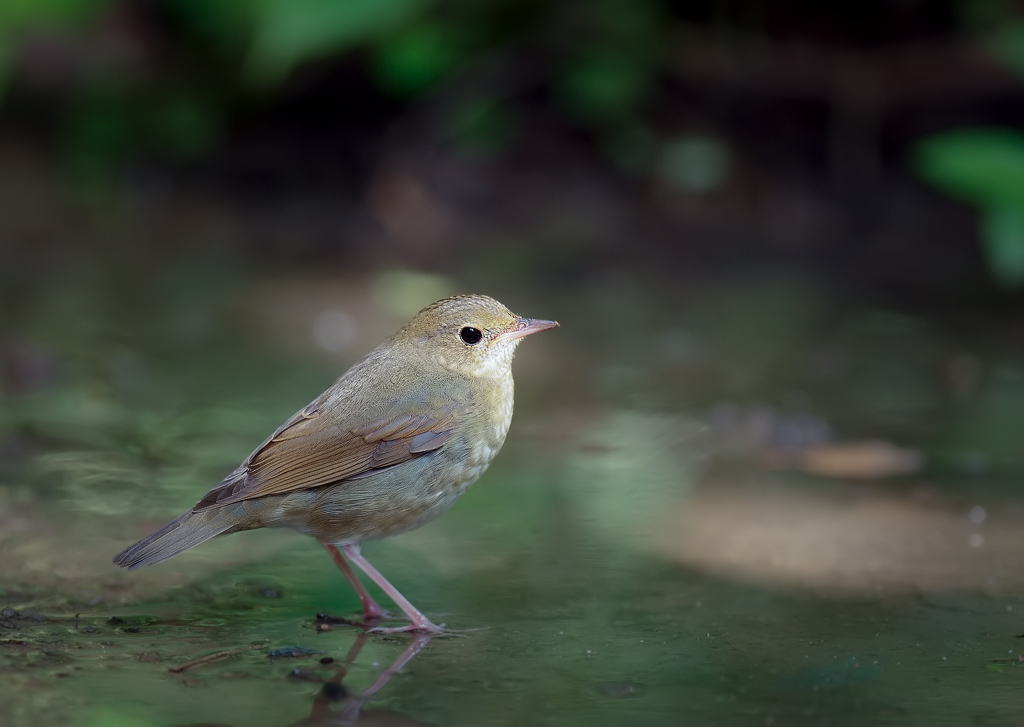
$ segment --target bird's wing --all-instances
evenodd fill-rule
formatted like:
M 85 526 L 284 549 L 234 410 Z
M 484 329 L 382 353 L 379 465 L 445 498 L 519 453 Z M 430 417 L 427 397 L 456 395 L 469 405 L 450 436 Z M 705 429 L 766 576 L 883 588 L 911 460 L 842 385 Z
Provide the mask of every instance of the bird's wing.
M 443 408 L 433 415 L 392 414 L 371 422 L 347 421 L 342 417 L 324 415 L 322 399 L 312 403 L 292 416 L 232 473 L 192 508 L 196 511 L 210 507 L 334 483 L 398 464 L 439 448 L 449 439 L 461 409 L 453 405 Z M 401 412 L 403 408 L 397 403 L 391 410 Z

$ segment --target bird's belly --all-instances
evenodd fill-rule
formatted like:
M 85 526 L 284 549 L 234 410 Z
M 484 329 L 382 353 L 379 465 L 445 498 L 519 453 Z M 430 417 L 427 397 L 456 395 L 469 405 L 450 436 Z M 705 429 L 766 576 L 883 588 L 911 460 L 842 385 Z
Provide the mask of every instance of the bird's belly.
M 308 533 L 322 542 L 347 544 L 386 537 L 424 525 L 444 513 L 484 472 L 500 446 L 478 445 L 474 447 L 461 446 L 444 448 L 368 476 L 285 496 L 276 508 L 280 515 L 274 524 L 289 527 Z

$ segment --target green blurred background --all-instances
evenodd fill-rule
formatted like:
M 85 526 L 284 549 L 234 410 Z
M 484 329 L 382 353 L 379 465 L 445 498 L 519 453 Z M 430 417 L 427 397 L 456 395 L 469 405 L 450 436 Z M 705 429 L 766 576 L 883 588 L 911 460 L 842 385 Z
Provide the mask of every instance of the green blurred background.
M 263 265 L 321 262 L 401 265 L 449 271 L 493 245 L 545 280 L 644 259 L 690 276 L 775 265 L 800 266 L 855 286 L 945 300 L 998 301 L 1024 283 L 1023 140 L 1018 132 L 1024 29 L 1012 3 L 996 0 L 877 2 L 833 9 L 809 2 L 689 2 L 606 0 L 579 3 L 284 0 L 6 1 L 0 7 L 0 82 L 5 179 L 5 289 L 18 286 L 66 236 L 39 227 L 65 221 L 97 249 L 120 235 L 172 261 L 215 254 Z M 204 234 L 127 234 L 126 205 L 138 216 L 189 203 L 222 213 L 221 227 Z M 170 213 L 181 225 L 199 222 Z
M 159 567 L 128 574 L 109 566 L 112 555 L 191 505 L 280 423 L 428 302 L 456 292 L 487 292 L 524 315 L 558 319 L 563 327 L 523 346 L 517 358 L 517 414 L 505 450 L 483 480 L 438 524 L 366 549 L 373 561 L 418 605 L 458 626 L 490 628 L 467 639 L 429 643 L 382 704 L 395 713 L 440 724 L 803 723 L 1017 723 L 1024 497 L 1024 9 L 1009 0 L 875 0 L 851 5 L 792 0 L 491 0 L 0 0 L 0 608 L 0 724 L 292 724 L 308 713 L 320 683 L 251 650 L 179 679 L 166 669 L 217 650 L 302 644 L 342 658 L 350 631 L 313 632 L 317 610 L 353 611 L 357 603 L 313 542 L 281 531 L 218 540 Z M 364 689 L 406 644 L 373 639 L 353 679 Z

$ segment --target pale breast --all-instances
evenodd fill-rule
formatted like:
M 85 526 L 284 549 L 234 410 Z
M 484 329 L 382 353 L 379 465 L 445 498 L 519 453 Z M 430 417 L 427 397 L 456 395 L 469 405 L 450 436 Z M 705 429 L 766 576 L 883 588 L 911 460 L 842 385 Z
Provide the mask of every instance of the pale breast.
M 494 383 L 501 387 L 500 406 L 469 426 L 464 426 L 440 449 L 371 475 L 318 489 L 314 503 L 303 500 L 299 517 L 284 518 L 282 523 L 310 534 L 323 542 L 352 543 L 385 537 L 416 528 L 440 516 L 480 477 L 500 450 L 510 426 L 513 410 L 513 383 L 510 375 Z
M 456 493 L 455 498 L 459 496 L 482 475 L 502 447 L 512 420 L 514 387 L 513 379 L 510 374 L 498 379 L 496 383 L 501 389 L 501 395 L 494 399 L 502 403 L 488 414 L 487 419 L 472 430 L 471 434 L 455 444 L 445 452 L 440 453 L 450 459 L 453 465 L 449 471 L 450 480 L 447 486 Z

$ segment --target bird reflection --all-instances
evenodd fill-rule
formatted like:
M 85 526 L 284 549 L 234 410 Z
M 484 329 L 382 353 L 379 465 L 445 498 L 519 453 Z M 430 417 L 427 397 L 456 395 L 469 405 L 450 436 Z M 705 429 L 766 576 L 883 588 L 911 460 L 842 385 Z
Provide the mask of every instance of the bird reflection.
M 323 685 L 314 699 L 310 715 L 288 727 L 343 727 L 349 725 L 361 725 L 365 727 L 430 727 L 429 723 L 420 722 L 402 714 L 390 710 L 374 709 L 363 711 L 363 706 L 395 675 L 400 672 L 431 639 L 433 634 L 415 633 L 406 649 L 385 669 L 380 673 L 371 685 L 358 694 L 350 693 L 342 683 L 349 669 L 370 638 L 366 633 L 360 633 L 343 662 L 334 667 L 335 674 L 328 679 L 322 679 L 299 669 L 292 671 L 293 678 L 320 681 Z M 204 723 L 190 725 L 190 727 L 232 727 L 224 724 Z
M 349 694 L 342 683 L 349 667 L 353 664 L 370 637 L 365 633 L 360 633 L 345 659 L 336 669 L 335 675 L 326 681 L 314 700 L 310 716 L 294 724 L 290 727 L 326 727 L 358 724 L 366 726 L 389 727 L 411 727 L 424 726 L 428 724 L 389 710 L 362 710 L 363 705 L 396 674 L 401 671 L 432 638 L 431 634 L 415 633 L 406 649 L 385 670 L 381 672 L 369 687 L 357 695 Z

